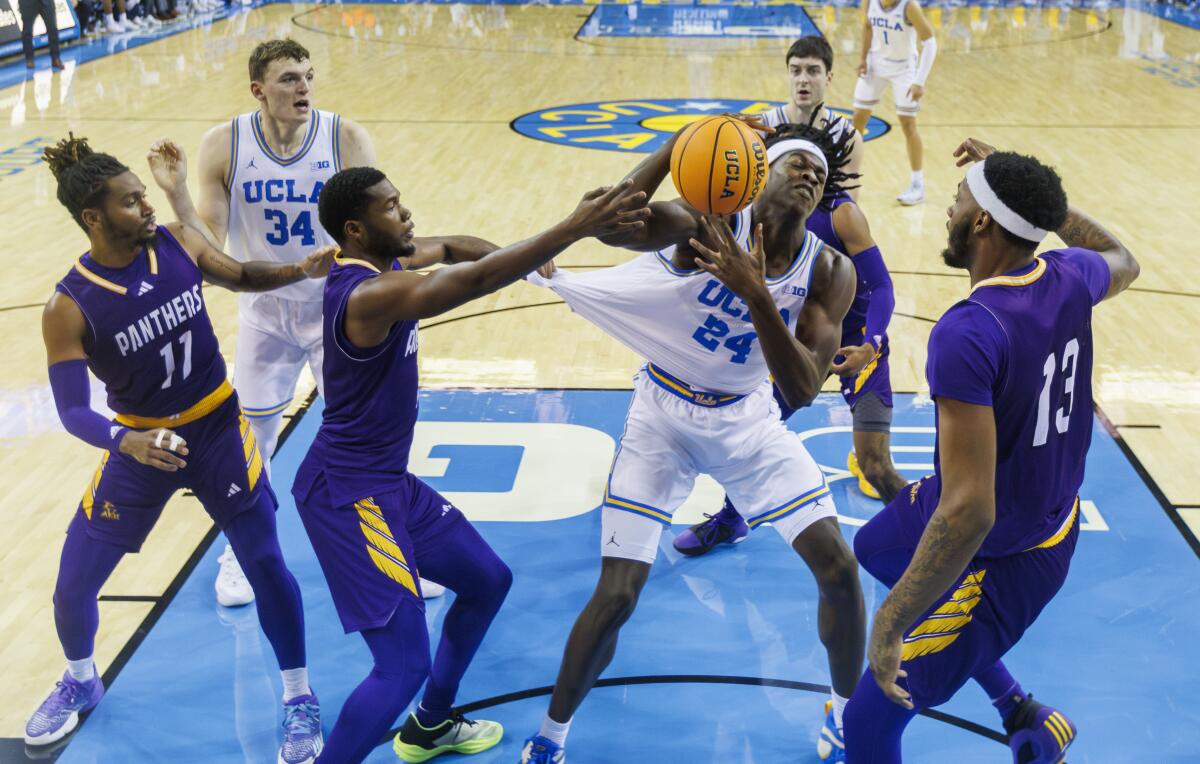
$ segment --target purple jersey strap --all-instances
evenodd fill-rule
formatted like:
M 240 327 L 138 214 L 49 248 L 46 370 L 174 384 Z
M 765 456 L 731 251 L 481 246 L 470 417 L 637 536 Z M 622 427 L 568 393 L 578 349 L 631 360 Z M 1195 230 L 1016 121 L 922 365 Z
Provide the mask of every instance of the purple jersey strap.
M 128 428 L 114 424 L 90 408 L 90 389 L 86 362 L 80 359 L 57 363 L 49 366 L 49 376 L 53 395 L 60 420 L 68 432 L 86 442 L 99 448 L 117 452 L 121 439 Z
M 878 246 L 873 246 L 854 255 L 852 259 L 859 278 L 867 288 L 869 296 L 865 327 L 865 339 L 878 349 L 889 324 L 895 305 L 895 300 L 892 280 Z

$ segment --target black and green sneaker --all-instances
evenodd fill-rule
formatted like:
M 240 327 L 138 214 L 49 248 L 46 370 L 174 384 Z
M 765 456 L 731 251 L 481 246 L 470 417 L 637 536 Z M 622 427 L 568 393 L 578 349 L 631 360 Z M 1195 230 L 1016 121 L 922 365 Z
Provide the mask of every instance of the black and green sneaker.
M 470 720 L 459 714 L 431 728 L 426 728 L 419 723 L 414 714 L 410 714 L 394 740 L 393 749 L 397 756 L 404 761 L 416 764 L 427 761 L 444 753 L 474 754 L 487 750 L 499 743 L 503 735 L 503 726 L 497 722 L 482 720 Z

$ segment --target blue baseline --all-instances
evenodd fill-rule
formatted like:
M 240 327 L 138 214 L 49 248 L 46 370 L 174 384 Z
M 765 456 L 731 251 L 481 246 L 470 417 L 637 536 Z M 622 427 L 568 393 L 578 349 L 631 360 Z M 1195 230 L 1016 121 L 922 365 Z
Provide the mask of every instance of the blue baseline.
M 1200 564 L 1110 436 L 1097 425 L 1082 498 L 1094 500 L 1110 531 L 1084 531 L 1066 586 L 1006 661 L 1028 690 L 1068 712 L 1081 727 L 1072 762 L 1136 761 L 1152 750 L 1155 762 L 1200 760 L 1200 713 L 1194 703 L 1193 667 L 1200 664 Z M 71 764 L 98 761 L 273 762 L 281 687 L 273 658 L 251 608 L 228 611 L 216 606 L 211 586 L 221 542 L 213 545 L 60 759 Z M 825 654 L 817 638 L 817 593 L 810 575 L 772 531 L 763 529 L 739 546 L 699 560 L 673 554 L 666 539 L 637 612 L 625 629 L 608 677 L 684 674 L 745 676 L 828 683 Z M 817 761 L 814 748 L 820 726 L 822 695 L 797 690 L 727 685 L 649 685 L 597 688 L 578 713 L 571 737 L 572 762 L 738 761 L 742 762 Z M 460 689 L 461 704 L 552 683 L 570 625 L 592 591 L 598 570 L 599 511 L 548 522 L 480 522 L 479 530 L 515 570 L 515 586 Z M 359 637 L 343 635 L 318 566 L 287 489 L 320 420 L 319 402 L 300 423 L 273 462 L 280 500 L 279 525 L 282 545 L 304 593 L 312 680 L 324 706 L 327 730 L 348 693 L 369 669 L 369 656 Z M 622 391 L 425 391 L 420 398 L 425 421 L 567 422 L 619 437 L 630 393 Z M 1001 745 L 958 727 L 921 717 L 910 726 L 904 746 L 910 760 L 1005 761 L 1010 755 Z M 841 465 L 850 444 L 848 411 L 837 395 L 825 395 L 790 420 L 821 465 Z M 515 761 L 522 739 L 536 729 L 548 699 L 537 697 L 495 706 L 477 715 L 502 721 L 508 734 L 498 748 L 471 758 L 480 764 Z M 934 424 L 929 399 L 897 395 L 894 445 L 929 448 L 932 435 L 903 429 Z M 968 687 L 940 710 L 997 730 L 999 722 L 981 690 Z M 880 507 L 835 475 L 829 483 L 842 516 L 866 520 Z M 874 612 L 886 592 L 866 579 L 867 612 Z M 439 628 L 448 600 L 428 602 L 429 626 Z M 513 467 L 501 460 L 489 483 L 505 483 Z M 901 451 L 897 462 L 928 462 L 929 453 Z M 368 761 L 395 762 L 386 745 Z M 913 479 L 926 470 L 905 469 Z
M 580 28 L 579 37 L 679 37 L 696 38 L 713 37 L 722 38 L 777 37 L 794 39 L 804 35 L 821 35 L 820 31 L 801 6 L 795 5 L 763 6 L 748 5 L 711 5 L 695 6 L 630 4 L 626 5 L 600 5 Z

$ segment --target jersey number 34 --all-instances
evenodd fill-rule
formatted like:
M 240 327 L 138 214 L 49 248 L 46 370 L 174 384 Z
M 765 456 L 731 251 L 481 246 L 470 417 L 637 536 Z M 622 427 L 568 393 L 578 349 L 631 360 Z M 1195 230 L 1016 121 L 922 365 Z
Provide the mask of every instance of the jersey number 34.
M 287 244 L 291 238 L 298 238 L 302 246 L 312 246 L 317 242 L 311 220 L 310 211 L 306 210 L 299 212 L 290 223 L 286 212 L 278 209 L 267 208 L 263 210 L 265 219 L 274 225 L 274 230 L 266 232 L 266 240 L 269 244 L 277 246 Z

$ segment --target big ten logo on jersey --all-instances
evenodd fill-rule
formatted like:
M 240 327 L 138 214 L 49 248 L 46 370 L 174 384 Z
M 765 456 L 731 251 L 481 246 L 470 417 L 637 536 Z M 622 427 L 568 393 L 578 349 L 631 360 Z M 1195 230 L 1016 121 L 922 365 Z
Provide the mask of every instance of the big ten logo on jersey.
M 604 493 L 608 469 L 615 451 L 615 440 L 605 432 L 577 424 L 444 421 L 417 421 L 408 469 L 434 488 L 474 521 L 546 521 L 578 516 L 597 508 Z
M 314 181 L 311 186 L 306 181 L 299 185 L 297 179 L 274 179 L 245 181 L 242 185 L 244 202 L 248 205 L 263 205 L 263 213 L 265 220 L 273 225 L 273 229 L 267 231 L 265 237 L 267 243 L 276 246 L 282 246 L 294 239 L 304 246 L 313 246 L 316 242 L 312 216 L 316 209 L 320 193 L 324 185 L 323 181 Z M 309 209 L 284 209 L 275 205 L 306 205 Z
M 730 351 L 729 362 L 744 365 L 751 354 L 757 334 L 753 330 L 730 334 L 736 329 L 745 329 L 747 325 L 752 326 L 749 307 L 744 301 L 716 279 L 710 279 L 697 296 L 698 302 L 706 307 L 718 309 L 720 314 L 709 314 L 692 335 L 693 340 L 714 354 L 722 346 Z M 790 315 L 787 309 L 780 309 L 785 324 L 790 325 Z M 736 323 L 731 328 L 731 321 Z

